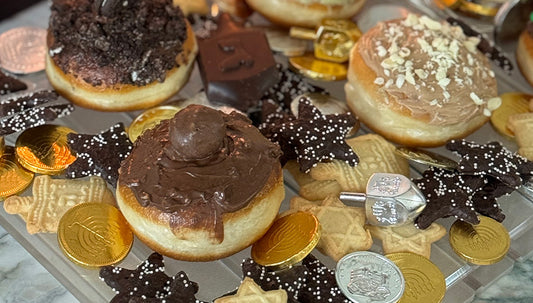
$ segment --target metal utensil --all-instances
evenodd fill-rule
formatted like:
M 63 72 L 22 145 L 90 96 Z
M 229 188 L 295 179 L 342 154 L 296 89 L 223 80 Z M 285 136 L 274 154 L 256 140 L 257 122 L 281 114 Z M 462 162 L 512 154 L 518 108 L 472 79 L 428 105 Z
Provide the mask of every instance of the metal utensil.
M 426 205 L 426 199 L 417 186 L 406 177 L 400 174 L 384 173 L 375 173 L 370 178 L 367 184 L 366 194 L 361 193 L 345 192 L 340 192 L 340 200 L 350 206 L 364 207 L 366 211 L 367 223 L 379 226 L 396 226 L 412 222 L 424 208 Z

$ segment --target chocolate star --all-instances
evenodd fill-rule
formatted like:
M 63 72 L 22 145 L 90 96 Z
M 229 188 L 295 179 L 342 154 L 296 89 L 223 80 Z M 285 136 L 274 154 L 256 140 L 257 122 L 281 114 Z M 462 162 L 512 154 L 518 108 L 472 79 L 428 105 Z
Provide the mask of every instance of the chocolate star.
M 105 266 L 100 269 L 100 278 L 116 292 L 116 296 L 109 303 L 128 303 L 131 297 L 158 298 L 167 295 L 169 287 L 172 282 L 171 278 L 165 274 L 163 257 L 158 253 L 152 253 L 149 257 L 134 270 L 130 270 L 119 267 L 109 266 Z
M 335 159 L 346 161 L 350 166 L 356 166 L 359 160 L 357 156 L 351 148 L 345 141 L 345 136 L 351 129 L 356 121 L 354 116 L 349 113 L 343 114 L 322 115 L 320 111 L 314 106 L 313 106 L 308 98 L 302 97 L 299 102 L 298 118 L 294 118 L 290 115 L 283 115 L 280 110 L 267 117 L 265 122 L 259 128 L 264 135 L 271 140 L 279 143 L 286 160 L 290 160 L 295 156 L 300 165 L 301 172 L 307 172 L 319 162 Z
M 415 221 L 418 228 L 425 229 L 429 227 L 436 219 L 452 216 L 472 224 L 478 224 L 479 220 L 475 211 L 470 197 L 483 183 L 482 179 L 476 178 L 465 180 L 456 173 L 433 167 L 423 172 L 423 177 L 413 181 L 420 189 L 426 198 L 427 205 Z
M 121 161 L 125 159 L 129 154 L 132 148 L 132 144 L 126 133 L 122 123 L 118 123 L 107 130 L 97 135 L 77 134 L 72 133 L 67 135 L 68 143 L 72 151 L 77 152 L 77 159 L 66 169 L 66 176 L 69 178 L 77 178 L 94 175 L 101 176 L 110 184 L 115 188 L 118 177 L 118 171 Z
M 484 177 L 489 176 L 494 178 L 508 186 L 515 189 L 522 185 L 521 166 L 528 161 L 516 154 L 514 154 L 505 148 L 498 142 L 492 142 L 482 145 L 464 140 L 452 140 L 446 144 L 446 148 L 456 152 L 462 157 L 457 170 L 460 174 L 473 175 Z
M 474 209 L 479 213 L 485 216 L 491 217 L 499 222 L 501 222 L 505 219 L 505 215 L 503 214 L 501 209 L 498 204 L 496 198 L 510 193 L 514 191 L 514 189 L 507 186 L 503 183 L 492 177 L 485 178 L 486 184 L 473 195 L 472 198 Z M 463 178 L 471 177 L 475 178 L 475 176 L 463 176 Z
M 0 71 L 0 95 L 3 95 L 27 89 L 27 85 L 23 82 L 17 79 L 7 75 Z
M 242 267 L 243 277 L 250 277 L 265 291 L 269 290 L 284 289 L 288 295 L 288 302 L 298 302 L 299 293 L 304 285 L 305 279 L 307 275 L 307 271 L 304 266 L 296 265 L 284 270 L 275 272 L 271 271 L 256 263 L 250 258 L 243 260 Z
M 189 280 L 186 274 L 182 271 L 181 271 L 171 278 L 170 286 L 166 287 L 165 290 L 168 288 L 167 294 L 159 297 L 153 298 L 149 298 L 144 295 L 138 296 L 133 297 L 129 299 L 128 303 L 162 303 L 169 302 L 192 303 L 206 303 L 206 302 L 195 299 L 195 295 L 198 291 L 198 284 Z
M 276 66 L 279 76 L 279 80 L 275 85 L 268 89 L 262 98 L 263 102 L 267 100 L 272 100 L 281 105 L 286 111 L 290 110 L 290 103 L 297 97 L 305 93 L 320 93 L 329 95 L 329 92 L 324 89 L 311 84 L 304 78 L 279 64 Z
M 309 272 L 304 286 L 299 297 L 299 302 L 304 303 L 338 302 L 347 303 L 351 302 L 342 293 L 337 285 L 334 271 L 328 268 L 312 255 L 307 255 L 303 261 L 303 265 L 307 268 Z
M 58 94 L 53 91 L 39 91 L 27 95 L 0 101 L 0 136 L 4 136 L 9 134 L 29 128 L 45 124 L 45 122 L 54 120 L 63 116 L 70 114 L 75 108 L 69 103 L 54 102 L 58 99 Z

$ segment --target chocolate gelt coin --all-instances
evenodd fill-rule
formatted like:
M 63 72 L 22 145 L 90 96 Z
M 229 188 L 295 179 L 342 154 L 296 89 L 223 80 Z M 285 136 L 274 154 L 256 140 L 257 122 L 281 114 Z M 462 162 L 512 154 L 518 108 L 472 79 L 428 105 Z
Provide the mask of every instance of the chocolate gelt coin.
M 454 251 L 463 259 L 471 263 L 479 265 L 488 265 L 496 263 L 505 257 L 510 247 L 510 237 L 508 232 L 502 224 L 491 218 L 479 215 L 480 223 L 476 225 L 472 225 L 463 221 L 458 220 L 452 224 L 449 233 L 449 241 Z
M 357 251 L 349 254 L 340 259 L 336 266 L 335 277 L 340 290 L 351 302 L 396 303 L 403 295 L 405 288 L 405 281 L 402 273 L 396 264 L 387 258 L 377 253 L 365 251 Z
M 507 123 L 510 116 L 516 114 L 529 112 L 529 104 L 531 99 L 533 99 L 533 95 L 523 93 L 515 92 L 511 92 L 509 93 L 505 93 L 500 96 L 502 102 L 500 106 L 492 112 L 490 119 L 491 123 L 496 130 L 500 133 L 508 137 L 514 138 L 513 132 L 507 127 Z
M 498 12 L 498 10 L 504 1 L 486 0 L 462 0 L 458 6 L 458 10 L 462 12 L 471 16 L 484 17 L 494 17 Z
M 435 4 L 441 9 L 446 8 L 454 9 L 458 8 L 462 0 L 434 0 Z
M 21 133 L 17 139 L 15 149 L 18 162 L 27 169 L 36 173 L 52 175 L 59 174 L 75 161 L 76 157 L 72 154 L 67 142 L 67 134 L 75 132 L 67 127 L 55 125 L 42 125 L 40 126 L 28 129 Z
M 129 126 L 127 131 L 129 139 L 133 142 L 141 135 L 144 131 L 152 128 L 158 124 L 163 120 L 169 119 L 173 117 L 181 108 L 177 106 L 169 105 L 164 105 L 149 109 L 145 111 L 135 118 Z
M 12 195 L 18 194 L 25 190 L 31 183 L 34 177 L 34 173 L 23 168 L 17 161 L 15 155 L 14 147 L 6 146 L 2 157 L 0 157 L 0 200 L 3 200 Z
M 449 170 L 453 170 L 458 167 L 458 163 L 452 159 L 442 155 L 433 152 L 418 148 L 403 146 L 397 146 L 396 149 L 396 153 L 405 158 L 416 162 L 440 168 Z
M 44 70 L 45 66 L 45 55 L 47 50 L 46 41 L 47 30 L 42 28 L 30 27 L 19 27 L 7 31 L 0 35 L 0 66 L 4 69 L 10 72 L 20 74 L 27 74 Z
M 263 237 L 253 244 L 251 251 L 251 255 L 254 261 L 259 264 L 277 269 L 282 269 L 299 262 L 312 251 L 319 241 L 320 235 L 320 227 L 318 219 L 312 213 L 302 212 L 297 212 L 279 218 L 275 220 L 270 228 Z
M 121 212 L 115 207 L 104 203 L 89 202 L 78 204 L 67 211 L 60 220 L 58 228 L 58 241 L 60 247 L 66 256 L 73 262 L 81 266 L 91 268 L 99 267 L 118 263 L 126 257 L 132 247 L 133 241 L 133 233 Z
M 5 146 L 5 142 L 3 137 L 1 135 L 0 138 L 0 156 L 1 158 L 4 152 Z
M 339 63 L 326 61 L 317 59 L 313 54 L 309 53 L 301 56 L 297 56 L 289 58 L 289 67 L 294 71 L 304 76 L 315 80 L 330 81 L 345 80 L 347 75 L 347 65 Z
M 406 252 L 401 252 L 384 255 L 399 267 L 405 280 L 406 285 L 404 293 L 398 303 L 416 303 L 441 302 L 444 297 L 446 290 L 446 284 L 444 276 L 437 266 L 425 257 L 414 253 Z

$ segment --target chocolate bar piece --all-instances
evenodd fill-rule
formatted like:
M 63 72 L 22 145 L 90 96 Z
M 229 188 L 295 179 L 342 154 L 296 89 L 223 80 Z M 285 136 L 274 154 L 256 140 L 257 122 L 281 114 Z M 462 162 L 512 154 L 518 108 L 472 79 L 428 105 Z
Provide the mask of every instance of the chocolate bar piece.
M 256 106 L 261 98 L 268 89 L 278 82 L 278 70 L 264 33 L 257 30 L 243 28 L 235 23 L 228 14 L 222 14 L 219 19 L 217 29 L 205 38 L 198 37 L 199 51 L 198 61 L 203 82 L 208 99 L 212 102 L 226 104 L 238 109 L 243 112 L 247 112 L 251 107 Z

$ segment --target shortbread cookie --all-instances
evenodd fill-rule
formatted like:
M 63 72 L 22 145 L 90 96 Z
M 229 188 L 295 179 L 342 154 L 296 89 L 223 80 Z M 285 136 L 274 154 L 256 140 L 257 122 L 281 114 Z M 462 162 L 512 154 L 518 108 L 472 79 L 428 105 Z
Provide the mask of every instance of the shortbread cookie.
M 384 254 L 387 254 L 399 252 L 412 252 L 424 256 L 429 259 L 431 252 L 431 244 L 440 239 L 446 234 L 446 229 L 442 226 L 436 223 L 432 223 L 427 229 L 423 230 L 418 229 L 414 224 L 406 224 L 398 227 L 382 226 L 373 226 L 369 225 L 368 228 L 373 236 L 381 240 Z
M 346 162 L 333 160 L 326 163 L 320 163 L 311 170 L 310 174 L 316 180 L 336 180 L 340 185 L 343 191 L 361 192 L 365 192 L 368 180 L 373 173 L 394 173 L 409 176 L 409 170 L 408 161 L 395 153 L 395 147 L 381 136 L 374 134 L 368 134 L 345 140 L 346 142 L 355 152 L 359 158 L 359 164 L 356 166 L 350 166 Z M 322 189 L 317 188 L 317 191 Z
M 368 250 L 372 244 L 372 239 L 369 231 L 364 228 L 365 220 L 366 222 L 365 210 L 362 208 L 346 206 L 335 196 L 329 196 L 322 201 L 316 202 L 312 202 L 297 196 L 291 199 L 290 208 L 296 210 L 309 212 L 315 215 L 319 220 L 321 227 L 321 237 L 317 245 L 317 249 L 337 261 L 350 252 L 362 250 Z
M 206 0 L 196 0 L 192 1 L 188 0 L 173 0 L 173 4 L 180 7 L 184 15 L 187 16 L 191 14 L 198 14 L 205 15 L 209 12 L 209 8 L 207 4 Z
M 49 232 L 56 233 L 60 219 L 66 211 L 75 205 L 86 202 L 100 202 L 114 205 L 115 201 L 114 196 L 103 179 L 99 177 L 92 177 L 88 180 L 76 180 L 54 179 L 46 175 L 36 176 L 34 181 L 32 190 L 33 196 L 14 196 L 7 198 L 4 202 L 4 208 L 7 213 L 14 214 L 18 214 L 25 220 L 28 233 L 33 234 L 41 232 Z
M 328 196 L 332 195 L 337 196 L 343 191 L 341 185 L 335 180 L 327 180 L 323 181 L 315 180 L 300 187 L 299 195 L 304 198 L 311 201 L 324 200 Z
M 519 147 L 518 153 L 529 160 L 533 160 L 533 113 L 529 112 L 525 113 L 511 115 L 508 119 L 507 123 L 507 127 L 514 133 L 517 143 Z
M 236 294 L 231 296 L 226 296 L 215 300 L 214 303 L 254 303 L 258 302 L 271 303 L 283 303 L 287 302 L 287 294 L 285 290 L 281 289 L 276 290 L 264 291 L 256 284 L 252 278 L 246 277 L 242 282 Z

